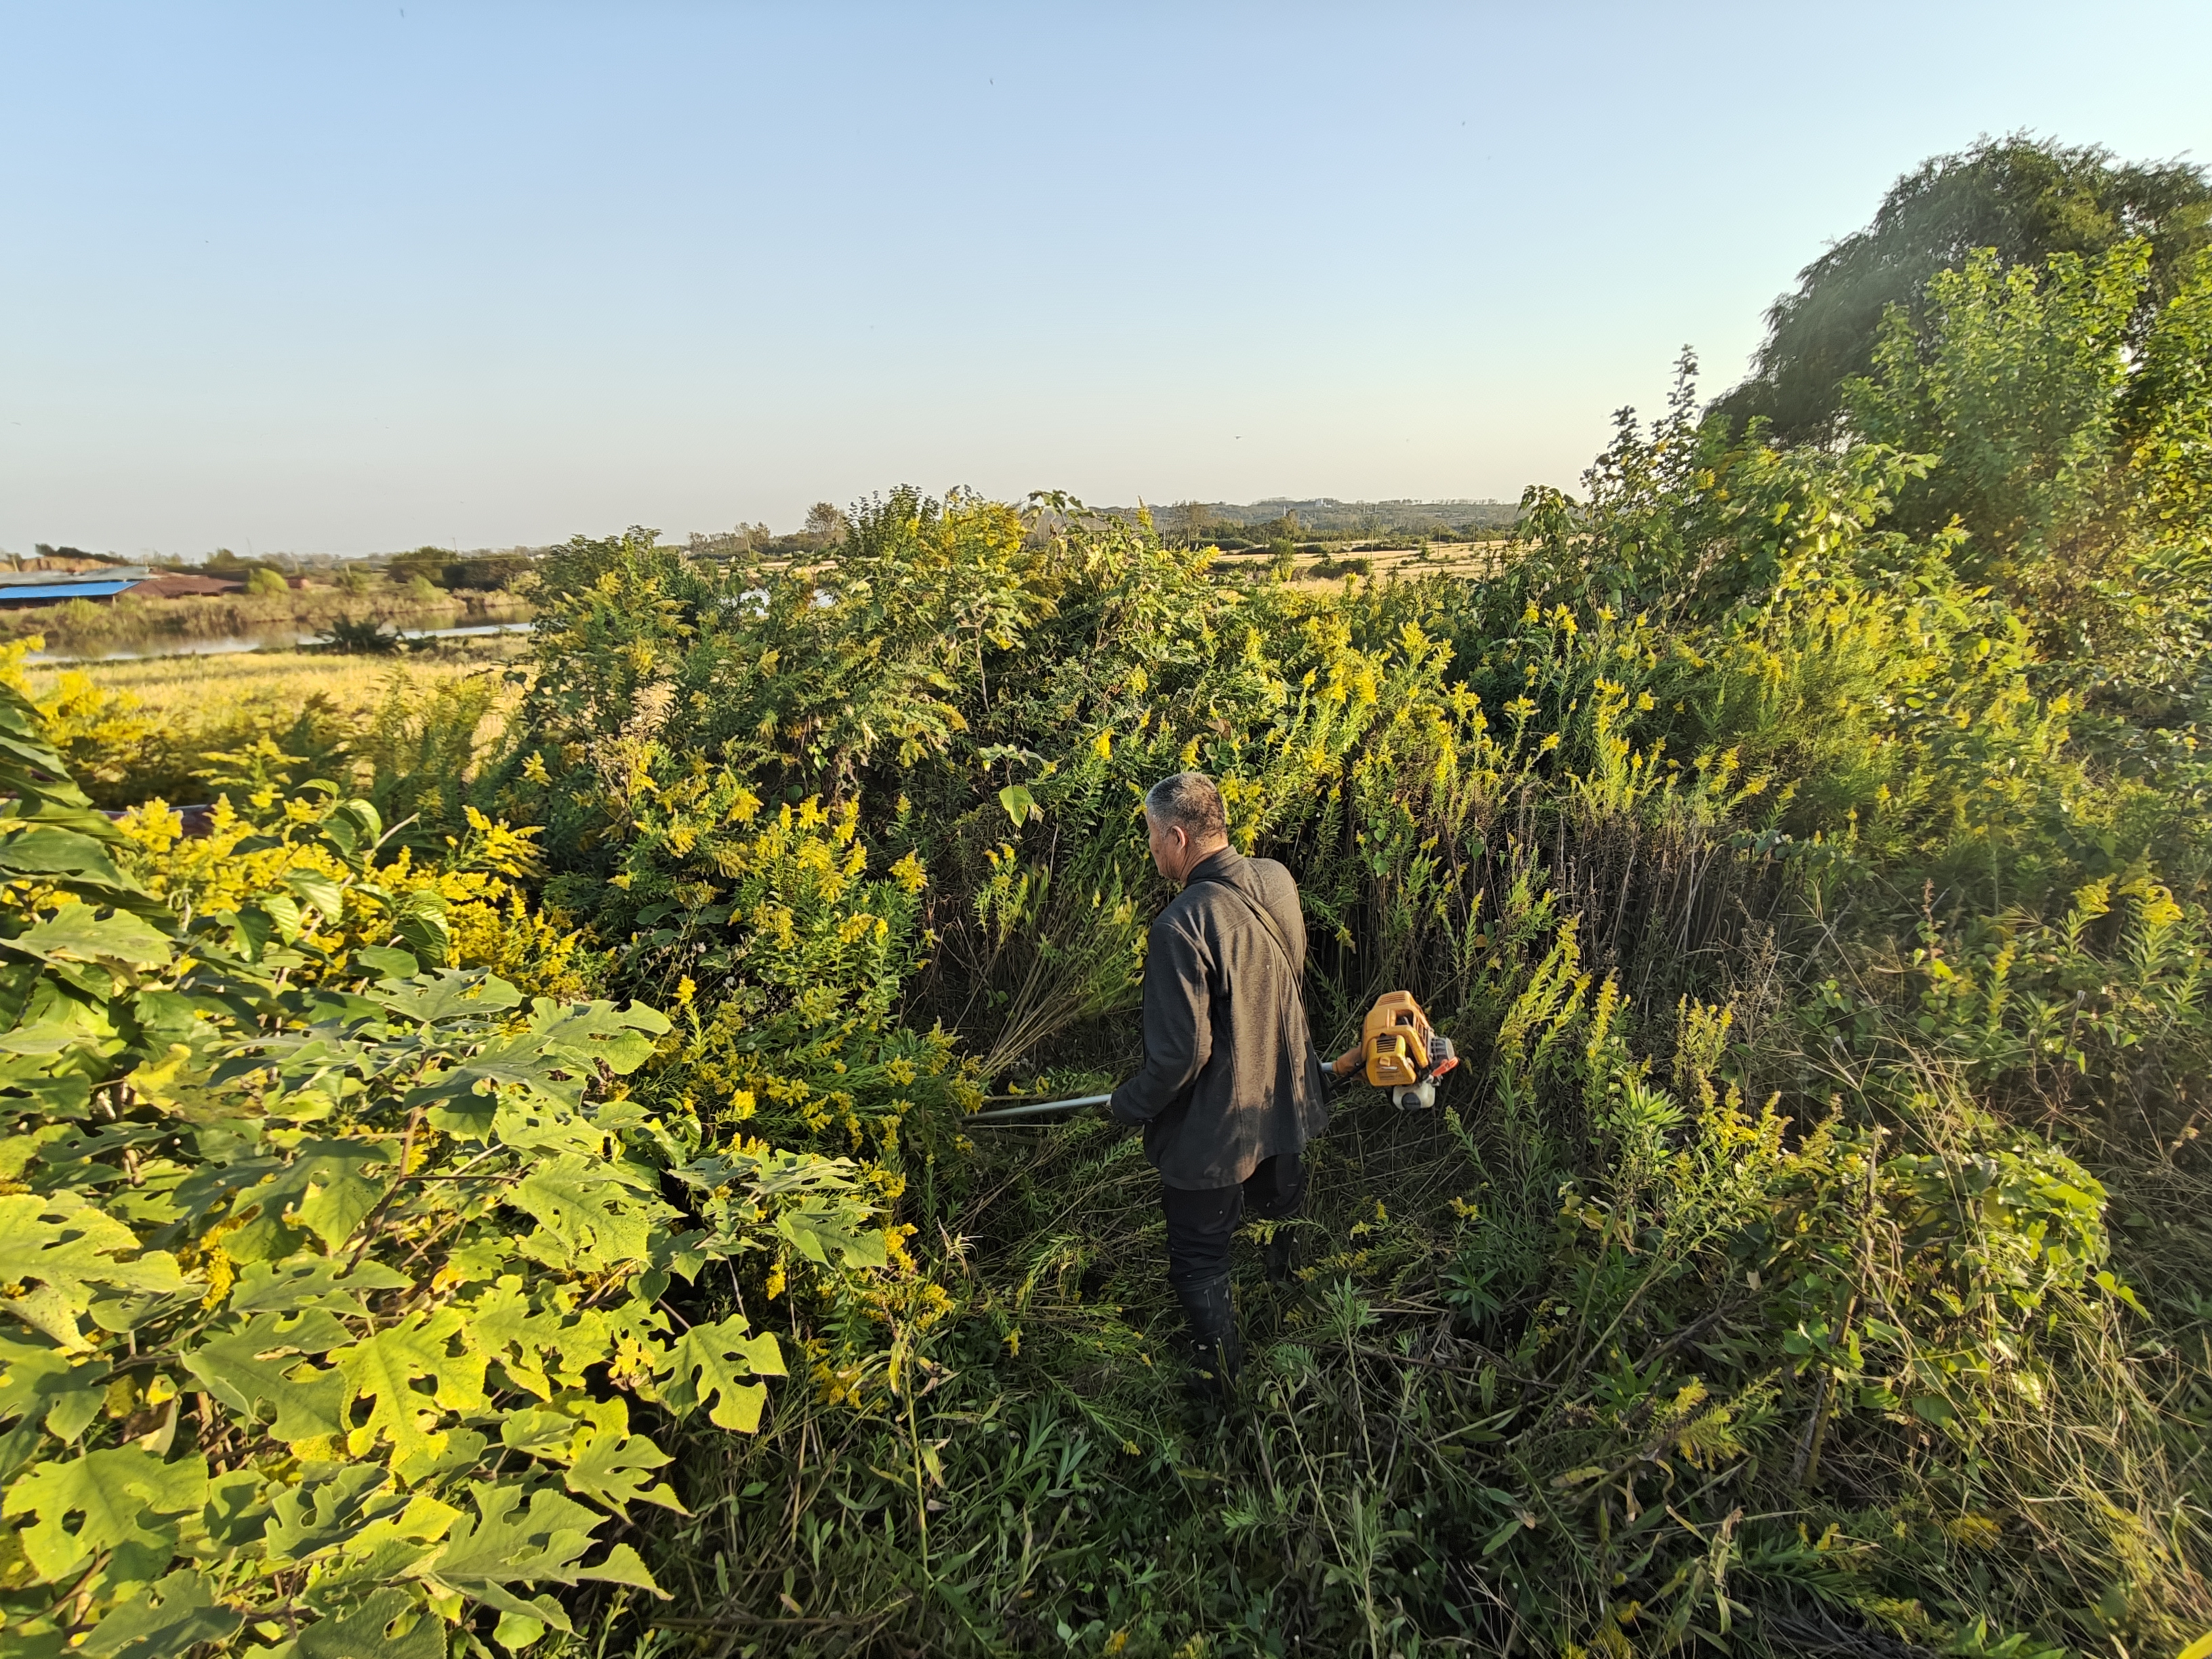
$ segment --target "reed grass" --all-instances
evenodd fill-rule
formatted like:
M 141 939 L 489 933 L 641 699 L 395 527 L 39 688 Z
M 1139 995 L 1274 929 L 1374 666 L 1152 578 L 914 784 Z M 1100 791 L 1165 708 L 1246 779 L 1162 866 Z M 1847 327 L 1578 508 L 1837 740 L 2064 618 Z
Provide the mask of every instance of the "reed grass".
M 365 657 L 292 650 L 185 654 L 58 665 L 24 662 L 36 635 L 0 648 L 3 672 L 46 713 L 50 732 L 96 803 L 113 810 L 157 799 L 173 804 L 204 802 L 249 775 L 285 787 L 319 776 L 416 813 L 426 811 L 441 828 L 456 824 L 479 757 L 497 749 L 523 687 L 518 640 L 499 635 L 438 641 L 398 655 Z

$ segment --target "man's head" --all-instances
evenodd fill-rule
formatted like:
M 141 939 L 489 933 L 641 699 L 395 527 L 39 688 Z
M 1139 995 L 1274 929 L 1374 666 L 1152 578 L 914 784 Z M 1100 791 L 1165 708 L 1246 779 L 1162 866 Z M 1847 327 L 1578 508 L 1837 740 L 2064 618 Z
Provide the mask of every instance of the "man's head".
M 1199 862 L 1227 844 L 1224 808 L 1215 784 L 1202 773 L 1185 772 L 1159 781 L 1146 794 L 1145 812 L 1151 852 L 1162 875 L 1171 881 L 1183 882 Z

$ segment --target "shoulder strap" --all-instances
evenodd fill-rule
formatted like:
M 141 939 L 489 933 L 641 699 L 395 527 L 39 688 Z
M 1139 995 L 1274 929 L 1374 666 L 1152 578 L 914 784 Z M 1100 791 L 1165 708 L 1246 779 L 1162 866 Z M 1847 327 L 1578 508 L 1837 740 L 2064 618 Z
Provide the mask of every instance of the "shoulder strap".
M 1201 883 L 1218 886 L 1232 894 L 1260 921 L 1267 936 L 1285 963 L 1302 1012 L 1304 1008 L 1303 976 L 1298 965 L 1292 957 L 1279 925 L 1266 908 L 1240 886 L 1219 875 L 1207 874 L 1195 878 Z

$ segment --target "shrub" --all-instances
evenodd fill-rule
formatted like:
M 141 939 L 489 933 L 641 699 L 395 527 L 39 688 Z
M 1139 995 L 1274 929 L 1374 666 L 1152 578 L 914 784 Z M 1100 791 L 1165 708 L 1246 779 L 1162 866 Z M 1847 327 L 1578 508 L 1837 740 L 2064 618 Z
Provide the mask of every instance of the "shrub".
M 114 619 L 110 607 L 82 598 L 68 599 L 52 607 L 50 613 L 54 629 L 64 635 L 82 636 L 105 633 L 112 628 Z
M 397 633 L 386 633 L 381 619 L 371 615 L 357 620 L 343 612 L 336 616 L 315 642 L 332 651 L 350 654 L 387 654 L 396 651 L 402 641 Z
M 173 1652 L 257 1628 L 305 1630 L 313 1644 L 444 1651 L 444 1627 L 477 1624 L 513 1650 L 571 1621 L 543 1586 L 657 1586 L 632 1546 L 597 1536 L 637 1504 L 683 1507 L 655 1471 L 670 1462 L 632 1415 L 707 1413 L 720 1430 L 752 1432 L 783 1350 L 741 1317 L 682 1319 L 661 1305 L 704 1268 L 795 1229 L 815 1260 L 884 1261 L 842 1164 L 750 1146 L 700 1161 L 696 1137 L 625 1101 L 618 1081 L 647 1060 L 668 1022 L 644 1006 L 530 1000 L 495 975 L 447 969 L 449 896 L 372 860 L 382 826 L 365 801 L 262 801 L 262 834 L 241 840 L 225 822 L 198 859 L 165 861 L 167 893 L 142 889 L 110 856 L 117 833 L 86 806 L 18 696 L 0 692 L 9 892 L 0 919 L 15 984 L 8 1101 L 18 1334 L 3 1338 L 11 1407 L 4 1505 L 17 1551 L 3 1595 L 11 1642 Z M 695 1218 L 656 1195 L 663 1173 L 700 1197 Z M 160 813 L 141 817 L 137 846 L 172 853 Z M 520 839 L 483 823 L 484 858 L 514 857 Z

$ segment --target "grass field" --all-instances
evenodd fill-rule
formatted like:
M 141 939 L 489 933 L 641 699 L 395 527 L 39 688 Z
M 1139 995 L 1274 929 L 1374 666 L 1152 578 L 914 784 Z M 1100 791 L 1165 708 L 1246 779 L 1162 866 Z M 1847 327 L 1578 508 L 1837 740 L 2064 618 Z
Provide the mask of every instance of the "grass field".
M 33 696 L 43 700 L 57 692 L 64 675 L 82 675 L 103 691 L 130 695 L 143 711 L 167 720 L 201 725 L 253 702 L 297 708 L 313 696 L 325 697 L 337 710 L 362 714 L 383 701 L 396 683 L 424 689 L 498 667 L 519 656 L 523 646 L 510 635 L 444 641 L 437 649 L 392 657 L 330 654 L 308 651 L 264 651 L 142 658 L 74 665 L 27 665 L 25 674 Z
M 8 678 L 43 709 L 99 805 L 113 809 L 157 798 L 172 802 L 211 799 L 216 777 L 235 775 L 241 762 L 216 759 L 262 750 L 258 766 L 288 778 L 364 779 L 376 771 L 428 744 L 438 750 L 442 766 L 464 776 L 496 742 L 521 690 L 503 672 L 526 648 L 520 635 L 453 639 L 397 656 L 337 655 L 293 649 L 131 659 L 70 665 L 37 665 L 21 660 L 36 635 L 6 647 Z

